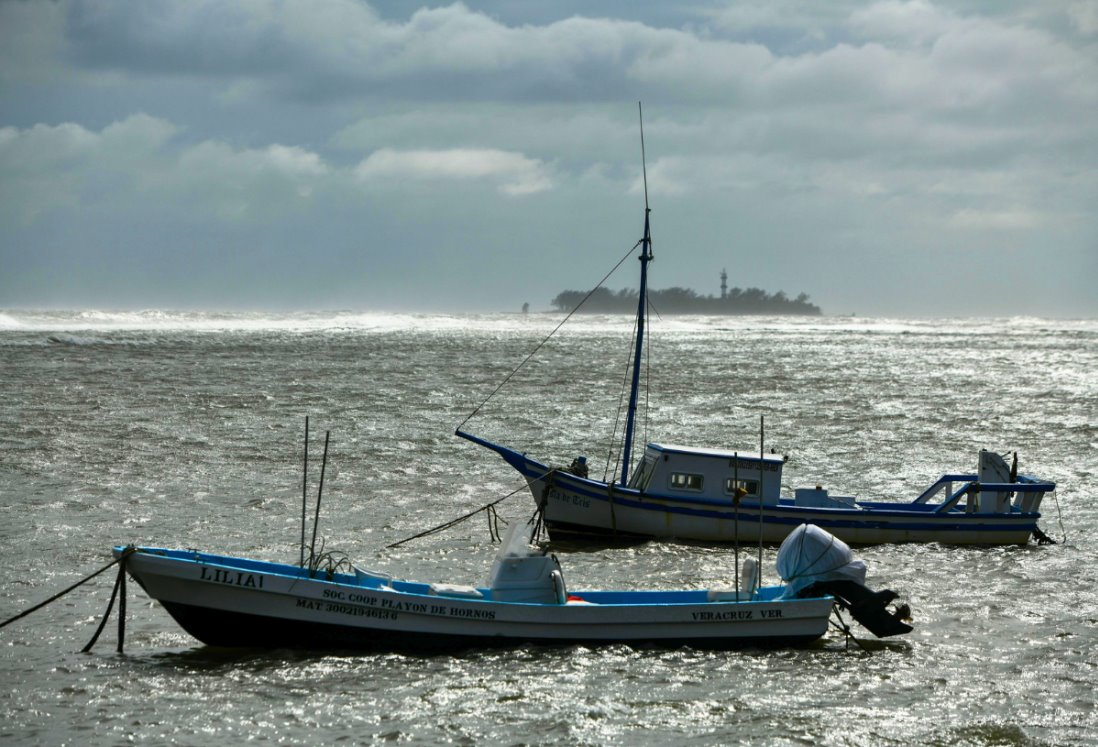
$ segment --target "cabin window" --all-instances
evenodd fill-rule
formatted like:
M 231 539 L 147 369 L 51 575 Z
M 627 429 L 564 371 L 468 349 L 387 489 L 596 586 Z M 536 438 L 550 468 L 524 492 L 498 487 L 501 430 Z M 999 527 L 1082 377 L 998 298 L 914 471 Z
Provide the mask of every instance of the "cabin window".
M 683 473 L 672 472 L 670 477 L 672 489 L 684 490 L 701 491 L 703 486 L 703 476 L 699 474 Z
M 737 488 L 742 488 L 746 491 L 748 495 L 758 496 L 758 480 L 737 480 L 733 478 L 727 478 L 725 481 L 725 493 L 730 495 L 735 493 Z
M 648 485 L 654 473 L 657 460 L 645 457 L 640 467 L 634 473 L 629 485 L 629 487 L 643 491 L 647 490 Z

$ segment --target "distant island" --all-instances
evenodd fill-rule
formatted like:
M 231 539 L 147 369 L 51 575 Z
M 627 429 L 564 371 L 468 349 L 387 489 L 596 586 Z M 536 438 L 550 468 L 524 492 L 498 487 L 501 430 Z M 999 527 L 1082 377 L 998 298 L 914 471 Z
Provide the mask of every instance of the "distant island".
M 654 310 L 661 314 L 758 315 L 797 315 L 818 316 L 822 314 L 820 307 L 810 302 L 808 294 L 802 293 L 791 299 L 782 290 L 772 294 L 758 288 L 727 288 L 727 272 L 721 271 L 721 292 L 719 296 L 701 296 L 694 290 L 678 287 L 649 291 L 649 300 Z M 595 290 L 579 310 L 590 313 L 630 313 L 635 311 L 638 301 L 638 292 L 634 289 L 623 289 L 616 292 L 602 287 Z M 566 290 L 557 295 L 551 303 L 557 311 L 572 311 L 587 295 L 585 291 Z

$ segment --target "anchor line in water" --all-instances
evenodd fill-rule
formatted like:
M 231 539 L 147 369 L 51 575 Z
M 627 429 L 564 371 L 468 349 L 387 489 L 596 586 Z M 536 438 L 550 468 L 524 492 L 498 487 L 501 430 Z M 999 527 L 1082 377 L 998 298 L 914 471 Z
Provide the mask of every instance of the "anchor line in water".
M 1059 544 L 1056 540 L 1042 531 L 1039 527 L 1035 527 L 1032 533 L 1034 538 L 1037 540 L 1038 545 L 1046 545 Z
M 845 644 L 848 649 L 850 641 L 854 641 L 867 655 L 872 652 L 859 640 L 855 636 L 849 625 L 843 618 L 838 604 L 833 604 L 832 610 L 836 618 L 838 618 L 838 622 L 829 617 L 829 623 L 844 634 L 845 638 Z
M 498 543 L 502 542 L 499 526 L 501 520 L 497 510 L 494 506 L 488 506 L 485 511 L 487 519 L 488 527 L 490 538 L 493 543 Z
M 59 599 L 80 586 L 95 578 L 115 565 L 122 563 L 136 550 L 128 546 L 119 557 L 75 583 L 40 603 L 0 623 L 0 629 L 42 608 Z
M 546 539 L 546 535 L 544 521 L 544 503 L 539 503 L 531 517 L 527 523 L 533 526 L 533 530 L 531 533 L 531 540 L 536 544 Z
M 123 653 L 125 630 L 126 608 L 126 561 L 133 548 L 127 548 L 127 554 L 120 558 L 118 574 L 104 615 L 92 637 L 81 651 L 81 653 L 89 653 L 99 638 L 106 626 L 117 598 L 119 599 L 119 610 L 117 644 L 117 653 Z
M 386 545 L 386 549 L 392 549 L 417 539 L 429 536 L 453 527 L 473 517 L 482 512 L 489 512 L 489 522 L 495 522 L 494 530 L 498 539 L 499 535 L 498 524 L 500 520 L 495 511 L 495 506 L 527 488 L 525 483 L 504 496 L 461 516 L 394 543 Z M 547 478 L 551 479 L 556 467 L 534 479 L 538 480 Z M 490 534 L 494 528 L 490 524 Z
M 1051 537 L 1038 529 L 1035 530 L 1034 535 L 1039 544 L 1066 544 L 1067 540 L 1066 528 L 1064 528 L 1061 509 L 1056 491 L 1052 491 L 1050 494 L 1057 509 L 1057 518 L 1061 533 L 1061 539 L 1059 543 Z

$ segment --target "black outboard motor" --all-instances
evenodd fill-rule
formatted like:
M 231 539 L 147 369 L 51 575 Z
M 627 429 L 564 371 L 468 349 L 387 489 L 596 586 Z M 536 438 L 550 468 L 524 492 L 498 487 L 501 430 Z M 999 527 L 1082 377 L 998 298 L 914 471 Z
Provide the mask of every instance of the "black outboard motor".
M 855 560 L 848 545 L 816 525 L 802 524 L 784 540 L 778 552 L 777 567 L 779 574 L 788 585 L 785 597 L 813 597 L 830 594 L 841 607 L 848 610 L 855 619 L 878 638 L 909 633 L 914 628 L 902 621 L 910 617 L 910 608 L 904 603 L 891 611 L 887 606 L 899 596 L 891 590 L 876 592 L 865 586 L 866 566 L 861 560 Z

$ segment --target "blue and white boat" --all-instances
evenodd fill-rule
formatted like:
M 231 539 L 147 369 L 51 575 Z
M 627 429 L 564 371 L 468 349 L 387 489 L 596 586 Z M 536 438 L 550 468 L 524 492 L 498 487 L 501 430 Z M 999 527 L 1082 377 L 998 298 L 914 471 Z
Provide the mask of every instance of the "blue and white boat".
M 864 586 L 865 568 L 845 546 L 815 528 L 807 528 L 779 554 L 778 565 L 790 583 L 757 588 L 753 559 L 745 559 L 738 584 L 733 588 L 656 591 L 568 591 L 558 559 L 530 543 L 531 524 L 514 526 L 494 561 L 486 586 L 399 581 L 386 574 L 349 567 L 346 571 L 326 570 L 177 549 L 116 547 L 113 552 L 126 563 L 126 572 L 189 633 L 208 646 L 425 651 L 524 643 L 559 644 L 647 643 L 704 647 L 781 646 L 811 643 L 826 634 L 833 604 L 841 604 L 874 633 L 881 637 L 909 632 L 906 607 L 888 609 L 896 594 L 871 591 Z
M 494 451 L 526 478 L 552 539 L 667 538 L 708 542 L 780 542 L 797 526 L 811 522 L 853 545 L 915 542 L 972 545 L 1026 544 L 1038 530 L 1039 506 L 1044 494 L 1055 489 L 1055 484 L 1025 475 L 1012 476 L 1000 454 L 981 450 L 977 473 L 945 474 L 910 502 L 866 501 L 831 493 L 819 486 L 796 489 L 792 497 L 779 495 L 784 460 L 782 456 L 650 443 L 645 450 L 640 464 L 627 482 L 607 482 L 585 476 L 579 460 L 569 467 L 554 467 L 509 448 L 460 431 L 458 435 Z
M 944 474 L 909 501 L 868 501 L 830 493 L 820 485 L 795 490 L 791 496 L 780 496 L 784 458 L 761 450 L 714 448 L 648 443 L 633 471 L 635 427 L 647 316 L 648 267 L 653 258 L 645 176 L 645 213 L 643 238 L 638 242 L 640 266 L 639 296 L 632 355 L 631 385 L 621 449 L 620 475 L 609 480 L 589 477 L 584 455 L 574 458 L 568 466 L 553 466 L 549 460 L 532 458 L 517 450 L 471 434 L 459 426 L 456 435 L 496 452 L 525 478 L 552 538 L 656 537 L 711 542 L 781 542 L 796 526 L 812 522 L 851 544 L 930 542 L 972 545 L 1026 544 L 1031 536 L 1044 537 L 1037 526 L 1042 498 L 1056 488 L 1053 482 L 1017 473 L 1017 459 L 1010 468 L 999 454 L 981 450 L 976 473 Z

